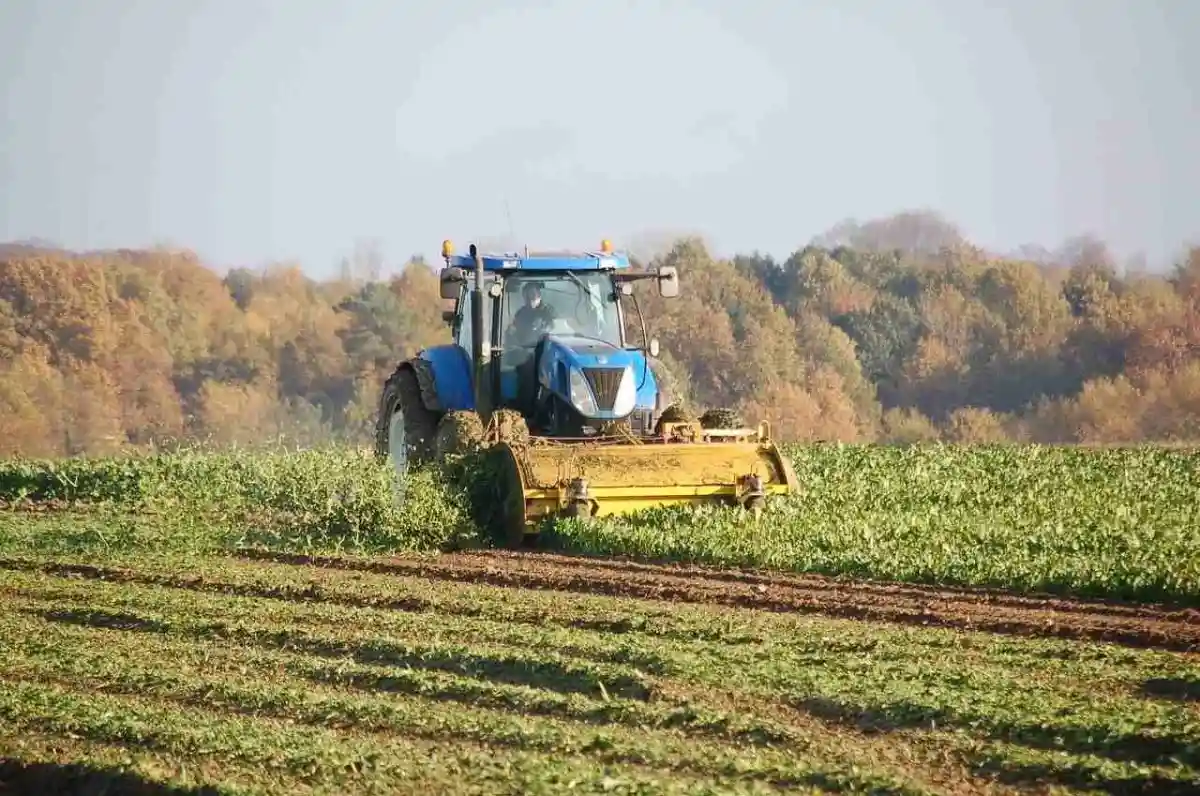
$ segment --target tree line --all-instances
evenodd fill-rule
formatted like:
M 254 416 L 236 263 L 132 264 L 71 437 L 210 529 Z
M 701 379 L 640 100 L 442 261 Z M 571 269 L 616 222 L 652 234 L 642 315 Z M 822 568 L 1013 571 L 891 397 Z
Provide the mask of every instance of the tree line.
M 1188 250 L 1168 273 L 1150 274 L 1122 268 L 1101 241 L 1080 238 L 1056 252 L 1030 248 L 999 255 L 981 250 L 940 217 L 916 211 L 862 224 L 847 221 L 780 261 L 755 253 L 719 260 L 696 238 L 684 238 L 641 255 L 642 265 L 670 262 L 681 270 L 683 295 L 665 302 L 644 283 L 634 289 L 639 308 L 693 407 L 735 407 L 749 419 L 766 419 L 782 439 L 900 442 L 931 440 L 1081 443 L 1184 442 L 1200 441 L 1200 246 Z M 398 361 L 448 338 L 435 270 L 416 257 L 393 275 L 383 276 L 377 259 L 319 281 L 290 264 L 217 273 L 192 253 L 157 249 L 75 253 L 44 245 L 6 245 L 0 256 L 0 454 L 39 456 L 110 453 L 195 440 L 224 444 L 368 442 L 381 386 Z

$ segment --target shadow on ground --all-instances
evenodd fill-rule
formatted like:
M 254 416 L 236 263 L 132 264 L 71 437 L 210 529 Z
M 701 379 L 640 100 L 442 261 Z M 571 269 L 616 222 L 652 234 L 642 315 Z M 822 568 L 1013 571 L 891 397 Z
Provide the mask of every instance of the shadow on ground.
M 82 609 L 56 609 L 58 610 L 36 611 L 30 612 L 52 622 L 97 628 L 149 633 L 167 633 L 170 628 L 169 624 L 128 613 L 104 610 Z
M 1138 691 L 1141 696 L 1156 699 L 1166 699 L 1184 702 L 1195 702 L 1200 701 L 1200 679 L 1192 678 L 1150 678 L 1142 683 Z
M 175 628 L 173 632 L 196 638 L 226 638 L 266 649 L 297 652 L 333 659 L 349 658 L 359 663 L 441 672 L 499 683 L 545 689 L 565 694 L 607 695 L 644 701 L 651 697 L 649 686 L 639 678 L 627 675 L 605 676 L 560 662 L 527 658 L 519 654 L 506 655 L 456 651 L 381 641 L 355 642 L 309 635 L 288 630 L 271 631 L 231 628 L 221 625 Z M 52 622 L 134 632 L 167 633 L 171 628 L 167 624 L 128 613 L 102 610 L 63 609 L 33 612 Z
M 1151 765 L 1200 764 L 1200 751 L 1190 739 L 1179 737 L 1161 737 L 1142 732 L 1117 732 L 1106 728 L 1075 725 L 1007 722 L 994 717 L 956 712 L 902 701 L 883 706 L 853 706 L 825 697 L 811 697 L 793 702 L 794 707 L 812 715 L 866 732 L 885 732 L 906 729 L 964 729 L 988 738 L 1035 748 L 1081 755 L 1096 755 L 1116 761 Z
M 1112 777 L 1082 764 L 1074 763 L 1058 767 L 1036 764 L 1021 765 L 1005 760 L 992 759 L 977 763 L 973 768 L 974 773 L 993 776 L 999 782 L 1024 789 L 1033 786 L 1043 788 L 1048 785 L 1054 785 L 1116 796 L 1127 796 L 1131 794 L 1154 794 L 1158 796 L 1194 796 L 1199 791 L 1196 783 L 1173 779 L 1154 773 L 1139 773 L 1123 778 Z
M 59 796 L 221 796 L 221 791 L 210 786 L 194 787 L 171 786 L 149 780 L 139 775 L 113 767 L 100 767 L 82 764 L 66 764 L 25 761 L 18 759 L 0 759 L 0 794 L 55 794 Z
M 302 587 L 288 584 L 232 583 L 209 577 L 170 575 L 83 564 L 13 562 L 0 559 L 0 569 L 40 572 L 63 577 L 118 581 L 218 595 L 276 600 L 296 604 L 326 604 L 344 607 L 446 615 L 466 618 L 499 619 L 512 624 L 541 628 L 548 625 L 615 635 L 637 633 L 690 642 L 701 640 L 729 643 L 746 643 L 755 639 L 743 638 L 730 640 L 724 631 L 705 628 L 690 628 L 681 632 L 670 628 L 646 628 L 643 621 L 626 617 L 609 619 L 573 616 L 560 616 L 542 609 L 535 609 L 526 614 L 488 612 L 488 606 L 480 604 L 439 603 L 414 595 L 397 595 L 378 596 L 342 593 L 321 584 L 311 582 Z M 630 658 L 627 653 L 621 658 L 592 657 L 599 661 L 629 664 L 659 674 L 665 673 L 665 663 L 659 658 L 647 656 Z

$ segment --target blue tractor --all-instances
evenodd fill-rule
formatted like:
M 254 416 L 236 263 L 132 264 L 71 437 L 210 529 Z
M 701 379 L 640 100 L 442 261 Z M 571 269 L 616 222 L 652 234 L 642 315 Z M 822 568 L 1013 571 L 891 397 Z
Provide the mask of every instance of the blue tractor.
M 796 479 L 761 423 L 757 431 L 730 420 L 730 413 L 707 413 L 705 423 L 697 423 L 679 405 L 675 381 L 658 360 L 658 342 L 650 340 L 632 289 L 634 281 L 653 281 L 660 296 L 668 299 L 679 295 L 679 274 L 673 265 L 634 271 L 628 258 L 604 240 L 599 251 L 566 253 L 482 254 L 471 244 L 468 256 L 456 256 L 449 241 L 442 244 L 445 267 L 439 275 L 442 298 L 456 302 L 444 315 L 455 341 L 425 349 L 398 366 L 383 388 L 376 432 L 376 452 L 402 472 L 411 464 L 440 460 L 469 446 L 499 446 L 508 464 L 511 510 L 509 538 L 530 532 L 533 522 L 547 515 L 599 516 L 666 504 L 721 500 L 759 507 L 767 494 L 791 491 Z M 640 332 L 636 341 L 627 336 L 630 325 Z

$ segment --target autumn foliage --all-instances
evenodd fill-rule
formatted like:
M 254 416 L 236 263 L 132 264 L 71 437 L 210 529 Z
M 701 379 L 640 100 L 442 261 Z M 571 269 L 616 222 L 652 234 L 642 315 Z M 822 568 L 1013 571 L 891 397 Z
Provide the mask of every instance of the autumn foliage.
M 683 295 L 668 301 L 639 285 L 636 300 L 669 365 L 686 379 L 689 399 L 698 406 L 733 406 L 772 423 L 777 435 L 791 440 L 916 441 L 936 438 L 959 441 L 1016 440 L 1093 443 L 1200 440 L 1200 248 L 1192 249 L 1168 275 L 1122 274 L 1102 245 L 1082 240 L 1061 252 L 992 256 L 962 240 L 951 226 L 925 216 L 905 214 L 862 226 L 845 224 L 781 262 L 756 254 L 715 260 L 699 240 L 684 239 L 653 257 L 680 267 Z M 225 444 L 252 444 L 281 439 L 304 445 L 331 439 L 363 442 L 370 432 L 380 386 L 399 360 L 448 338 L 434 269 L 416 260 L 388 279 L 358 278 L 352 273 L 317 282 L 293 266 L 217 273 L 189 253 L 154 250 L 78 254 L 44 247 L 10 246 L 0 252 L 0 455 L 46 456 L 97 453 L 199 440 Z M 630 334 L 641 335 L 632 312 Z

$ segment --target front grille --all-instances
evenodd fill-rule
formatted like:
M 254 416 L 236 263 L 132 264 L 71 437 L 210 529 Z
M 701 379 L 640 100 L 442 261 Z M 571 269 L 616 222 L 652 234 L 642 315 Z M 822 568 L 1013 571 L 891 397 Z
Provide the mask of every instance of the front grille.
M 611 411 L 614 405 L 625 368 L 583 368 L 584 374 L 594 393 L 599 409 L 603 411 Z

